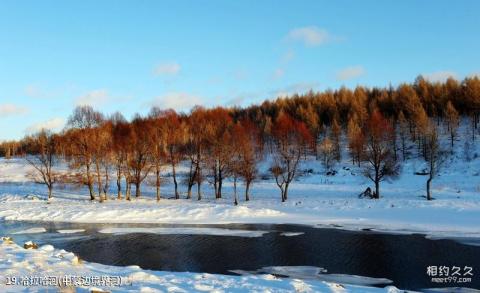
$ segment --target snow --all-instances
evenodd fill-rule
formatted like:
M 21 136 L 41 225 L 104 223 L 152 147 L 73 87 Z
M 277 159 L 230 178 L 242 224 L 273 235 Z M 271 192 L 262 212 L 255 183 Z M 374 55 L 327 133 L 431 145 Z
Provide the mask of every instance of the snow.
M 34 276 L 75 276 L 79 277 L 86 276 L 102 276 L 119 277 L 122 281 L 123 286 L 102 286 L 102 284 L 92 284 L 77 287 L 75 292 L 89 292 L 94 289 L 115 292 L 200 292 L 204 291 L 213 292 L 350 292 L 402 292 L 392 286 L 382 288 L 368 287 L 360 285 L 350 285 L 340 284 L 334 281 L 310 280 L 302 280 L 295 278 L 279 278 L 270 274 L 248 275 L 241 276 L 198 273 L 153 271 L 141 269 L 137 266 L 121 267 L 110 266 L 81 261 L 72 253 L 62 250 L 54 249 L 51 245 L 43 246 L 38 249 L 24 249 L 16 244 L 8 244 L 0 241 L 0 275 L 5 277 L 0 280 L 0 292 L 16 292 L 27 289 L 21 285 L 6 285 L 7 277 L 15 277 L 20 278 Z M 43 292 L 49 289 L 55 290 L 54 286 L 32 286 L 28 288 L 28 292 Z
M 82 223 L 157 223 L 190 224 L 265 223 L 276 223 L 303 224 L 321 227 L 327 226 L 345 229 L 368 229 L 401 233 L 425 233 L 433 236 L 450 237 L 454 236 L 473 237 L 480 237 L 480 197 L 477 184 L 480 178 L 477 174 L 480 167 L 477 161 L 456 163 L 433 181 L 433 193 L 436 200 L 427 201 L 423 198 L 425 177 L 413 175 L 413 170 L 418 170 L 418 162 L 408 162 L 404 165 L 403 174 L 398 180 L 381 184 L 382 196 L 381 200 L 358 199 L 357 194 L 371 184 L 362 176 L 350 174 L 359 174 L 360 170 L 347 162 L 338 166 L 339 173 L 335 176 L 327 176 L 316 173 L 303 176 L 292 184 L 287 202 L 281 204 L 278 189 L 271 180 L 256 181 L 252 188 L 251 200 L 246 203 L 240 195 L 240 206 L 232 205 L 232 190 L 230 182 L 225 182 L 224 199 L 213 200 L 211 187 L 204 185 L 204 200 L 170 199 L 155 200 L 153 187 L 144 186 L 144 197 L 130 201 L 110 199 L 103 203 L 89 201 L 86 190 L 67 187 L 54 190 L 54 199 L 46 200 L 45 186 L 32 183 L 26 179 L 22 182 L 5 182 L 9 177 L 21 178 L 21 175 L 11 176 L 0 172 L 0 219 L 11 220 L 71 222 Z M 0 166 L 8 164 L 11 172 L 25 172 L 25 162 L 18 160 L 13 162 L 0 159 Z M 303 169 L 323 170 L 319 162 L 311 160 L 302 165 Z M 171 183 L 165 183 L 161 191 L 166 197 L 173 189 Z M 33 195 L 40 200 L 26 199 L 25 194 Z
M 266 273 L 274 275 L 280 275 L 300 279 L 317 279 L 330 282 L 343 283 L 366 286 L 390 284 L 393 283 L 391 280 L 383 278 L 375 278 L 355 275 L 335 274 L 327 274 L 326 269 L 310 266 L 272 266 L 268 267 L 264 267 L 255 271 L 250 272 L 238 270 L 231 271 L 243 275 L 249 275 L 253 273 Z
M 283 232 L 280 234 L 281 236 L 290 237 L 299 236 L 304 234 L 304 232 Z
M 35 228 L 30 228 L 28 229 L 15 232 L 11 233 L 14 234 L 28 234 L 41 233 L 45 233 L 46 231 L 46 229 L 42 227 L 33 227 Z
M 271 231 L 247 230 L 224 229 L 222 228 L 197 228 L 193 227 L 185 228 L 180 227 L 172 228 L 155 228 L 130 227 L 128 228 L 106 228 L 99 231 L 100 233 L 109 234 L 114 234 L 121 235 L 119 234 L 140 233 L 163 234 L 177 234 L 200 235 L 229 236 L 248 237 L 260 237 L 267 233 Z
M 59 233 L 64 234 L 69 234 L 80 233 L 86 231 L 83 229 L 61 229 L 56 231 Z

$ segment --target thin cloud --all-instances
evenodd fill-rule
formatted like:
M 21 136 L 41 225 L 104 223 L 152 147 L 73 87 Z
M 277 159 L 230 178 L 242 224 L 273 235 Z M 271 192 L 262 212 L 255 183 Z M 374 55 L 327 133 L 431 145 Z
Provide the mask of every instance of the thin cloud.
M 112 99 L 109 95 L 107 90 L 103 89 L 97 89 L 76 98 L 74 103 L 78 106 L 82 106 L 87 105 L 91 106 L 96 107 L 104 105 Z
M 30 84 L 32 85 L 27 85 L 24 90 L 25 95 L 26 95 L 33 98 L 38 98 L 43 96 L 43 91 L 36 85 Z
M 174 62 L 169 62 L 165 63 L 162 63 L 155 67 L 154 71 L 154 75 L 159 76 L 174 76 L 178 74 L 181 70 L 181 66 L 178 63 Z
M 229 100 L 225 103 L 225 106 L 229 107 L 240 106 L 243 104 L 246 99 L 246 96 L 240 95 L 237 96 Z
M 365 75 L 366 73 L 365 69 L 361 66 L 352 66 L 343 69 L 337 72 L 336 76 L 337 80 L 344 81 L 353 79 L 358 78 Z
M 0 104 L 0 117 L 12 116 L 19 115 L 23 115 L 27 113 L 28 113 L 28 108 L 25 107 L 7 103 L 8 104 Z
M 247 79 L 249 75 L 247 71 L 244 69 L 239 69 L 233 72 L 233 78 L 239 81 L 242 81 Z
M 293 29 L 286 35 L 286 40 L 292 42 L 300 42 L 309 47 L 319 46 L 329 42 L 335 39 L 327 30 L 314 26 L 308 26 L 306 27 L 302 27 Z
M 272 77 L 273 80 L 277 80 L 281 78 L 285 75 L 285 70 L 283 68 L 279 68 L 277 69 L 273 72 Z
M 452 71 L 436 71 L 438 72 L 426 73 L 428 74 L 423 74 L 423 77 L 431 82 L 441 82 L 445 81 L 450 77 L 454 78 L 458 78 L 458 74 Z
M 58 131 L 58 130 L 62 129 L 65 124 L 65 120 L 62 118 L 54 118 L 49 120 L 33 124 L 26 128 L 25 132 L 28 134 L 32 134 L 39 131 L 44 130 Z
M 200 96 L 187 93 L 183 92 L 171 92 L 154 98 L 148 105 L 152 107 L 155 106 L 159 107 L 163 109 L 169 109 L 169 108 L 181 111 L 184 110 L 188 110 L 192 108 L 197 105 L 204 105 L 204 99 Z
M 315 90 L 321 85 L 317 82 L 298 82 L 300 83 L 295 83 L 282 88 L 277 89 L 269 92 L 269 95 L 273 97 L 273 98 L 290 96 L 296 94 L 300 94 L 305 93 L 311 90 Z
M 295 52 L 293 50 L 289 50 L 284 54 L 283 54 L 280 60 L 281 63 L 283 64 L 287 64 L 291 62 L 295 57 Z

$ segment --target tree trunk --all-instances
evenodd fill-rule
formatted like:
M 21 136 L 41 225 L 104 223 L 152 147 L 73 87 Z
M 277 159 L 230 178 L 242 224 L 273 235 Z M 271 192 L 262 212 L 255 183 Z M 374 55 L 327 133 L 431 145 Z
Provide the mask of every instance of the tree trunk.
M 102 189 L 102 183 L 101 174 L 100 170 L 99 165 L 98 163 L 95 163 L 97 175 L 97 181 L 99 197 L 99 201 L 102 202 L 103 202 Z
M 174 164 L 172 159 L 172 172 L 174 184 L 175 194 L 175 199 L 179 199 L 178 185 L 176 177 L 176 173 L 175 162 Z
M 237 194 L 237 179 L 235 175 L 234 177 L 234 205 L 238 205 Z
M 135 197 L 137 198 L 141 196 L 140 183 L 138 179 L 135 183 L 136 193 L 135 192 Z
M 187 199 L 191 199 L 192 197 L 192 189 L 193 185 L 192 184 L 188 184 L 187 195 Z
M 121 178 L 118 174 L 117 177 L 117 182 L 116 180 L 117 186 L 117 199 L 122 199 L 121 181 Z
M 287 183 L 285 184 L 284 193 L 284 200 L 285 202 L 288 198 L 288 191 L 289 183 Z
M 47 187 L 48 187 L 48 199 L 51 199 L 52 198 L 52 194 L 53 186 L 49 184 Z
M 95 200 L 95 195 L 93 189 L 93 184 L 90 171 L 90 165 L 88 164 L 87 163 L 86 167 L 87 183 L 89 191 L 90 196 L 90 200 Z
M 108 169 L 106 166 L 105 171 L 105 181 L 103 189 L 104 199 L 107 200 L 108 198 L 107 196 L 109 188 L 109 183 L 110 185 L 109 178 L 110 180 L 109 175 Z
M 131 199 L 131 184 L 127 179 L 126 188 L 126 200 L 130 201 Z
M 202 199 L 201 188 L 201 184 L 198 180 L 197 183 L 197 199 L 200 201 Z
M 282 202 L 285 202 L 284 189 L 284 187 L 283 186 L 279 186 L 279 187 L 281 191 L 281 196 Z
M 215 166 L 213 170 L 214 172 L 214 190 L 215 198 L 218 199 L 218 178 L 217 167 Z
M 160 171 L 158 167 L 156 170 L 156 195 L 157 201 L 160 201 Z
M 218 198 L 222 198 L 222 190 L 223 176 L 221 168 L 220 170 L 219 168 L 218 184 Z
M 379 180 L 377 180 L 379 179 L 375 180 L 375 197 L 373 198 L 378 199 L 380 198 L 380 193 L 379 189 L 380 183 L 379 185 Z
M 431 195 L 431 187 L 430 189 L 431 185 L 432 178 L 431 175 L 427 181 L 426 187 L 427 189 L 427 200 L 432 200 Z
M 196 166 L 194 171 L 193 166 L 194 165 L 193 160 L 191 160 L 190 165 L 189 175 L 188 182 L 187 199 L 191 199 L 192 197 L 192 189 L 196 179 Z
M 196 167 L 196 172 L 197 190 L 197 199 L 200 200 L 202 199 L 201 188 L 201 170 L 199 165 L 200 163 L 200 161 L 198 161 Z
M 248 201 L 250 200 L 249 195 L 250 182 L 247 181 L 246 183 L 245 194 L 245 200 Z

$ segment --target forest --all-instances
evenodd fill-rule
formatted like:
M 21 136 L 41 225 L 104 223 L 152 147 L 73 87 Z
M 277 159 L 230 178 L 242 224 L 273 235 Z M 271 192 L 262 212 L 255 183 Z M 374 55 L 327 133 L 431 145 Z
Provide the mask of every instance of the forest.
M 362 195 L 375 199 L 381 198 L 380 182 L 398 177 L 403 162 L 412 158 L 424 160 L 428 167 L 425 171 L 427 199 L 432 199 L 431 184 L 446 157 L 453 153 L 454 145 L 463 142 L 467 160 L 478 159 L 468 152 L 476 142 L 480 113 L 480 78 L 468 77 L 460 81 L 450 78 L 443 82 L 431 82 L 420 76 L 414 82 L 381 88 L 358 86 L 354 89 L 343 88 L 282 97 L 247 107 L 226 107 L 205 108 L 197 105 L 188 113 L 179 113 L 170 109 L 152 108 L 147 115 L 136 115 L 129 121 L 119 112 L 107 116 L 87 105 L 75 108 L 64 129 L 59 133 L 43 130 L 17 141 L 5 141 L 0 144 L 0 156 L 25 158 L 36 171 L 34 175 L 36 181 L 47 186 L 49 197 L 53 197 L 56 184 L 74 184 L 87 187 L 89 199 L 102 202 L 114 195 L 118 200 L 142 197 L 142 185 L 150 178 L 154 179 L 150 184 L 155 187 L 157 201 L 163 197 L 159 189 L 165 180 L 173 180 L 172 198 L 178 199 L 182 197 L 202 199 L 202 184 L 211 184 L 214 188 L 214 198 L 222 198 L 222 184 L 227 180 L 233 182 L 234 204 L 238 204 L 237 185 L 242 185 L 242 194 L 246 201 L 250 200 L 249 191 L 259 177 L 258 166 L 261 161 L 269 162 L 269 171 L 278 188 L 281 201 L 287 201 L 289 187 L 299 174 L 299 165 L 303 160 L 314 159 L 321 161 L 327 174 L 335 175 L 335 163 L 342 159 L 342 149 L 348 149 L 351 163 L 361 167 L 364 176 L 373 182 L 374 189 L 365 191 Z M 57 167 L 62 161 L 68 164 L 69 172 L 60 172 Z M 177 174 L 180 163 L 188 166 L 187 174 Z M 116 195 L 108 194 L 113 181 L 116 185 Z M 463 134 L 458 133 L 461 122 L 468 124 Z M 414 154 L 407 148 L 407 144 L 416 144 Z M 167 169 L 169 179 L 161 172 Z M 440 140 L 449 138 L 447 143 Z

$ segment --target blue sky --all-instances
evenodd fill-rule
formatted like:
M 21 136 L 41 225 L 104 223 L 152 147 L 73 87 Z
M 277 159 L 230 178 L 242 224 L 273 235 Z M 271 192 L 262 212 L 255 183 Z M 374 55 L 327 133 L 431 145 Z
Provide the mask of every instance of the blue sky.
M 441 80 L 450 75 L 460 78 L 480 72 L 479 1 L 229 1 L 35 1 L 0 1 L 0 139 L 17 139 L 42 127 L 60 129 L 76 105 L 89 104 L 106 113 L 121 111 L 128 119 L 135 113 L 146 114 L 152 105 L 186 111 L 196 104 L 206 105 L 243 106 L 277 96 L 306 91 L 357 85 L 380 86 L 413 81 L 417 75 L 422 74 L 433 80 Z

